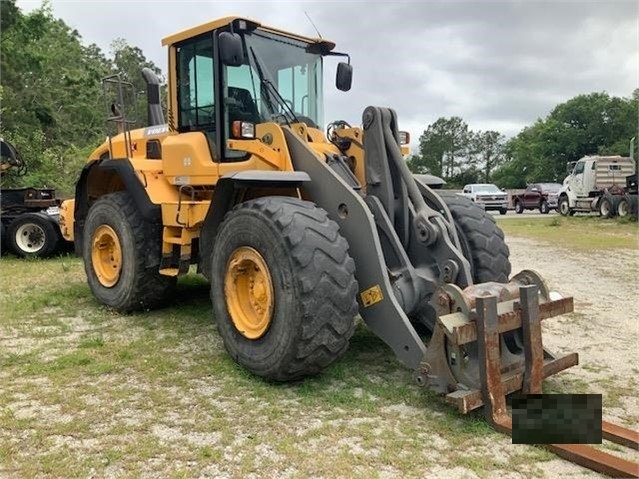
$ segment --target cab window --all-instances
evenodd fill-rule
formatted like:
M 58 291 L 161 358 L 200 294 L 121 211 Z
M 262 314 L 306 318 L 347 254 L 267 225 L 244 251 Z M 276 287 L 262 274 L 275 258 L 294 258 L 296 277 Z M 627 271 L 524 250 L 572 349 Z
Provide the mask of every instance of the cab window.
M 300 113 L 305 116 L 309 116 L 309 83 L 311 76 L 307 74 L 307 65 L 296 65 L 278 71 L 278 89 L 285 100 L 294 112 Z
M 229 130 L 233 122 L 237 120 L 258 124 L 263 122 L 261 111 L 263 107 L 260 92 L 260 76 L 248 63 L 237 67 L 226 66 L 224 70 L 225 80 L 224 84 L 225 122 L 228 126 L 225 130 L 225 141 L 230 138 Z M 224 148 L 224 161 L 242 161 L 248 157 L 246 152 Z
M 180 131 L 203 130 L 210 132 L 215 130 L 215 111 L 213 41 L 212 35 L 207 35 L 206 37 L 186 42 L 177 48 L 178 78 L 178 97 L 179 109 L 178 126 Z
M 574 174 L 580 174 L 584 172 L 584 167 L 585 163 L 583 162 L 579 162 L 575 164 Z

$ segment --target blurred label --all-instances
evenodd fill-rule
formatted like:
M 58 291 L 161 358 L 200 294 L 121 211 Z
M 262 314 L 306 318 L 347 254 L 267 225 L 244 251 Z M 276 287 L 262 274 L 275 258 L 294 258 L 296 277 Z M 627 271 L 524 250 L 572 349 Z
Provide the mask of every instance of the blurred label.
M 383 294 L 380 285 L 376 285 L 360 293 L 361 300 L 364 307 L 368 307 L 373 305 L 383 300 Z
M 514 394 L 512 402 L 512 443 L 517 444 L 600 444 L 602 440 L 602 396 L 597 394 Z

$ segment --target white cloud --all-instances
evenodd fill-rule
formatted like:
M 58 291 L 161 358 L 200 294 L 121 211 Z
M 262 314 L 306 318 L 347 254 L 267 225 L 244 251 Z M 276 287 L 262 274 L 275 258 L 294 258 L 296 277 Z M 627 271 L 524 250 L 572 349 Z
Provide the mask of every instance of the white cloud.
M 363 109 L 368 105 L 391 106 L 397 111 L 401 127 L 410 131 L 414 146 L 426 126 L 442 116 L 460 115 L 475 130 L 495 129 L 509 136 L 548 113 L 555 105 L 579 94 L 602 90 L 616 96 L 629 96 L 639 85 L 639 1 L 601 1 L 401 1 L 393 2 L 369 1 L 235 2 L 213 1 L 75 1 L 53 0 L 54 13 L 78 31 L 87 43 L 97 43 L 105 52 L 114 38 L 121 37 L 142 49 L 147 57 L 166 70 L 166 54 L 160 45 L 161 38 L 177 31 L 226 15 L 245 15 L 267 24 L 311 36 L 316 34 L 304 11 L 309 14 L 324 37 L 336 41 L 338 50 L 350 52 L 355 70 L 353 89 L 346 94 L 333 89 L 336 60 L 326 60 L 326 119 L 343 119 L 359 125 Z M 38 6 L 40 1 L 18 0 L 18 5 L 26 11 Z

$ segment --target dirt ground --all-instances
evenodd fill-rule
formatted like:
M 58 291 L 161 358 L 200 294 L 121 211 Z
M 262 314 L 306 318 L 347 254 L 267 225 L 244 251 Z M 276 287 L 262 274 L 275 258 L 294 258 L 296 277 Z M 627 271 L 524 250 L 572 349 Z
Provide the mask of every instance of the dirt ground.
M 537 270 L 545 279 L 549 287 L 565 296 L 572 296 L 575 301 L 575 313 L 565 318 L 552 318 L 543 322 L 543 345 L 555 353 L 579 352 L 580 364 L 557 377 L 567 392 L 571 390 L 569 385 L 574 384 L 579 390 L 574 392 L 603 394 L 603 418 L 639 430 L 639 301 L 639 250 L 615 250 L 604 253 L 571 254 L 567 249 L 544 246 L 530 239 L 511 237 L 507 239 L 510 248 L 513 272 L 528 268 Z M 543 463 L 539 466 L 551 477 L 558 477 L 594 475 L 560 460 Z M 620 396 L 619 391 L 627 393 Z M 634 460 L 639 459 L 635 453 Z
M 509 478 L 604 477 L 529 446 L 511 444 L 509 438 L 493 432 L 480 420 L 457 415 L 450 407 L 418 388 L 387 348 L 360 325 L 346 357 L 319 378 L 292 385 L 271 385 L 253 377 L 229 361 L 211 318 L 207 289 L 202 287 L 197 300 L 187 299 L 172 308 L 133 317 L 117 315 L 94 304 L 87 289 L 80 259 L 13 265 L 3 271 L 2 300 L 25 312 L 0 324 L 0 478 L 54 477 L 243 478 L 248 477 Z M 602 393 L 605 418 L 639 430 L 639 303 L 639 249 L 571 255 L 569 250 L 518 237 L 508 237 L 513 273 L 529 267 L 540 272 L 551 289 L 575 298 L 575 314 L 544 320 L 544 346 L 557 353 L 579 352 L 581 364 L 545 382 L 550 392 Z M 34 268 L 40 275 L 26 279 L 24 268 Z

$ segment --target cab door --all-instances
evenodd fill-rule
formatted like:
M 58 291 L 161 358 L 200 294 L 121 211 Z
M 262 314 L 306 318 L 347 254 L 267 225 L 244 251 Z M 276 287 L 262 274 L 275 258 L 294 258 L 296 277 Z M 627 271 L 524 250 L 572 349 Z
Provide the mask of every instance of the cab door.
M 216 88 L 218 67 L 215 52 L 214 32 L 209 32 L 183 41 L 170 48 L 169 66 L 173 74 L 172 95 L 172 106 L 169 116 L 169 123 L 178 134 L 167 137 L 162 146 L 164 173 L 170 183 L 178 185 L 215 185 L 219 177 L 218 171 L 220 154 L 219 137 L 219 103 Z
M 587 191 L 585 191 L 584 174 L 586 163 L 585 161 L 578 161 L 575 165 L 570 183 L 571 188 L 578 197 L 587 196 Z
M 539 196 L 539 184 L 530 184 L 524 193 L 524 203 L 526 207 L 533 207 L 537 205 Z

